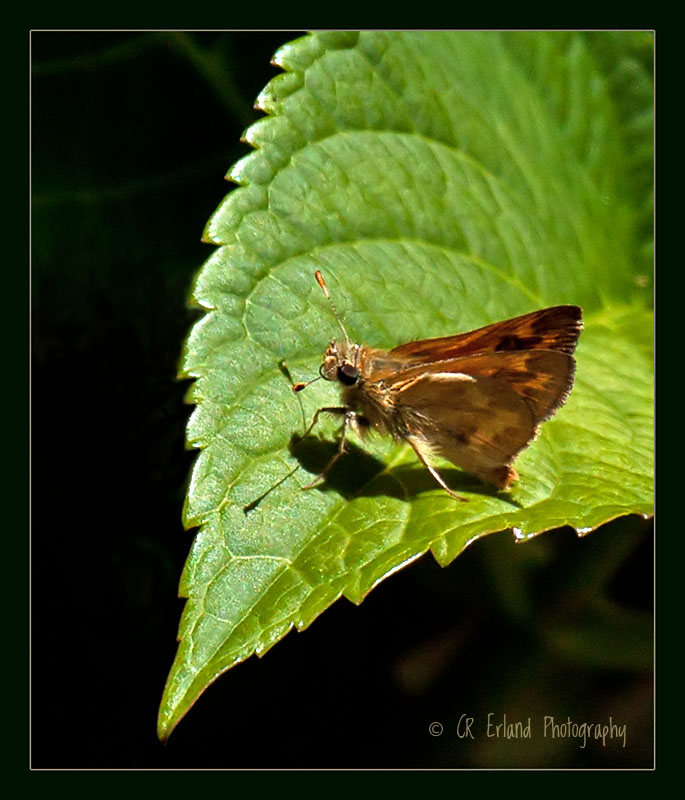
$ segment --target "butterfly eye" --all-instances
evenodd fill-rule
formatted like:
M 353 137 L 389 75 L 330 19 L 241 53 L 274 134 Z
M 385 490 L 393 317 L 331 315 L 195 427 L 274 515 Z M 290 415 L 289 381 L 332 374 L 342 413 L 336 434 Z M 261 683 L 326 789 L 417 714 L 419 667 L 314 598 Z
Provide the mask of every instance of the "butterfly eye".
M 345 363 L 338 367 L 338 372 L 337 376 L 339 381 L 345 385 L 349 386 L 355 384 L 359 377 L 359 369 L 351 364 Z

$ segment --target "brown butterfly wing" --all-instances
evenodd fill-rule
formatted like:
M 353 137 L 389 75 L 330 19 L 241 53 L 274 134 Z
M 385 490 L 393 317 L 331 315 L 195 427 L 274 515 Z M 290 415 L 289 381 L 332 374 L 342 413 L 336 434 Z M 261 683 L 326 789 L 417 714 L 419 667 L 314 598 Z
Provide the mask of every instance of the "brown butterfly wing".
M 443 373 L 456 372 L 465 373 L 478 378 L 495 380 L 500 388 L 505 386 L 526 402 L 538 424 L 551 417 L 565 401 L 573 385 L 575 370 L 575 359 L 569 354 L 555 350 L 524 350 L 508 352 L 487 353 L 441 362 L 440 369 Z
M 520 450 L 528 444 L 537 432 L 533 413 L 523 400 L 506 386 L 499 386 L 493 379 L 484 378 L 471 381 L 457 378 L 446 379 L 430 374 L 404 389 L 400 395 L 405 437 L 427 462 L 434 454 L 443 457 L 470 473 L 501 487 L 506 486 L 516 474 L 509 467 Z
M 573 382 L 574 360 L 570 355 L 559 351 L 526 350 L 485 354 L 448 360 L 427 370 L 425 366 L 400 371 L 393 385 L 395 401 L 408 440 L 426 460 L 435 452 L 456 465 L 500 487 L 506 487 L 517 475 L 510 465 L 521 450 L 536 436 L 539 424 L 551 416 L 566 398 Z
M 575 349 L 582 326 L 582 311 L 578 306 L 562 305 L 536 311 L 508 320 L 492 324 L 473 331 L 452 336 L 410 342 L 392 349 L 389 354 L 396 358 L 423 363 L 460 357 L 483 352 L 502 352 L 534 349 L 559 351 L 571 355 Z
M 575 359 L 568 354 L 553 350 L 524 350 L 508 352 L 487 353 L 442 361 L 430 366 L 414 366 L 397 371 L 391 381 L 386 380 L 394 391 L 399 393 L 399 399 L 403 405 L 409 405 L 417 393 L 429 386 L 436 391 L 440 388 L 441 399 L 444 391 L 449 392 L 451 387 L 459 387 L 464 381 L 457 377 L 462 374 L 480 381 L 487 379 L 497 383 L 487 384 L 491 391 L 495 385 L 520 397 L 530 409 L 536 425 L 551 417 L 565 401 L 573 385 L 575 369 Z

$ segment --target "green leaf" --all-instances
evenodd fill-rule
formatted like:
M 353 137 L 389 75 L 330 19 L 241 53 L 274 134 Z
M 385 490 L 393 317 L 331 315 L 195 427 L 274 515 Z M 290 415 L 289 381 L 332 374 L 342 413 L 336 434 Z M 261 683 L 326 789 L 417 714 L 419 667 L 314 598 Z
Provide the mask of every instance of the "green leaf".
M 625 120 L 633 113 L 613 103 L 609 75 L 594 55 L 598 40 L 574 33 L 409 32 L 336 32 L 311 35 L 283 47 L 274 59 L 285 71 L 262 92 L 258 104 L 268 115 L 245 133 L 255 151 L 236 165 L 229 176 L 242 186 L 230 193 L 208 225 L 205 238 L 221 246 L 205 264 L 195 283 L 193 300 L 208 311 L 187 340 L 182 374 L 196 379 L 189 397 L 196 406 L 188 427 L 188 444 L 200 449 L 187 497 L 184 524 L 199 529 L 181 581 L 181 595 L 188 598 L 179 631 L 180 645 L 160 709 L 159 732 L 164 739 L 205 688 L 224 671 L 253 654 L 261 655 L 293 628 L 304 629 L 341 595 L 358 604 L 377 583 L 428 551 L 445 566 L 478 536 L 510 527 L 520 540 L 565 524 L 584 534 L 606 521 L 628 513 L 652 514 L 652 387 L 650 291 L 642 257 L 642 196 L 623 176 L 632 166 Z M 585 326 L 578 349 L 576 385 L 567 403 L 515 463 L 521 478 L 509 493 L 498 493 L 454 468 L 442 472 L 469 504 L 457 503 L 438 487 L 408 447 L 380 439 L 354 442 L 317 490 L 302 491 L 335 451 L 336 424 L 322 420 L 315 437 L 297 441 L 317 407 L 339 403 L 335 387 L 322 380 L 295 397 L 286 370 L 298 381 L 315 376 L 328 340 L 339 331 L 312 273 L 322 270 L 339 312 L 354 341 L 387 348 L 412 339 L 457 333 L 554 303 L 576 303 L 584 308 Z M 616 63 L 636 45 L 631 37 L 612 37 Z M 639 158 L 644 159 L 650 132 L 645 129 Z

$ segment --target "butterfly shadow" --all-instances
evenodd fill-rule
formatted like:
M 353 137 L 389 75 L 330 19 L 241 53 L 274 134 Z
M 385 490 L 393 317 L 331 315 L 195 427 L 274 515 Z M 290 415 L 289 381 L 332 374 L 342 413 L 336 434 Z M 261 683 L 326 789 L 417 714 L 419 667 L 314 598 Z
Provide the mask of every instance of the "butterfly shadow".
M 416 465 L 406 464 L 394 468 L 388 473 L 385 463 L 347 439 L 345 452 L 326 473 L 321 481 L 312 486 L 310 490 L 335 491 L 348 500 L 358 497 L 390 497 L 404 500 L 411 499 L 425 492 L 432 492 L 440 488 L 427 469 L 417 461 Z M 338 447 L 337 443 L 310 436 L 303 438 L 293 434 L 288 448 L 304 470 L 312 475 L 313 482 L 336 454 Z M 449 467 L 440 469 L 440 474 L 451 489 L 458 494 L 462 491 L 499 499 L 517 508 L 523 507 L 508 492 L 504 492 L 458 469 Z

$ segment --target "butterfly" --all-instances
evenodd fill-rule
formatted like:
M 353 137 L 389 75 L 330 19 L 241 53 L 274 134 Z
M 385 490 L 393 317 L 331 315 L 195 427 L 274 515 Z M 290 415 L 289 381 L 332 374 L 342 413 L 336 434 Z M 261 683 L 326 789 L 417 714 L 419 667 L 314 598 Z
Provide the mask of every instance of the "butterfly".
M 345 450 L 346 435 L 351 428 L 362 436 L 370 429 L 408 443 L 439 485 L 455 498 L 465 501 L 448 486 L 433 464 L 438 456 L 502 490 L 507 488 L 519 477 L 512 465 L 518 454 L 537 436 L 541 424 L 548 419 L 563 405 L 573 386 L 575 369 L 574 352 L 582 327 L 582 309 L 576 305 L 561 305 L 542 309 L 461 334 L 408 342 L 388 351 L 352 343 L 338 315 L 321 272 L 314 274 L 330 304 L 345 339 L 329 343 L 319 371 L 320 377 L 340 384 L 342 406 L 318 408 L 304 436 L 309 435 L 322 413 L 342 416 L 342 430 L 337 451 L 319 476 L 306 489 L 319 483 Z M 293 391 L 298 392 L 314 381 L 294 384 Z

